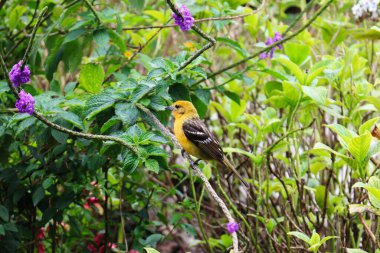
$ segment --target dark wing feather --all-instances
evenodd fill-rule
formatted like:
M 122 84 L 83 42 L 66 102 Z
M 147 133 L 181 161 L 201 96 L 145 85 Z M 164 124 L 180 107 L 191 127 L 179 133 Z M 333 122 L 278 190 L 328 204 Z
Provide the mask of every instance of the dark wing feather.
M 199 148 L 201 149 L 203 153 L 211 159 L 214 159 L 222 162 L 224 154 L 222 149 L 220 146 L 219 142 L 211 132 L 207 128 L 205 124 L 198 118 L 193 118 L 195 119 L 190 119 L 184 122 L 183 129 L 185 136 Z

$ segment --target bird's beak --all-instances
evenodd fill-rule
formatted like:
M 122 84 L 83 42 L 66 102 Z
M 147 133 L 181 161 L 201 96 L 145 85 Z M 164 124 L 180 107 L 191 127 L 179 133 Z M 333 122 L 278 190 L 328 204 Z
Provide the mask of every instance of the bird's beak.
M 166 109 L 165 110 L 175 111 L 173 110 L 176 109 L 172 106 L 168 106 L 164 108 Z

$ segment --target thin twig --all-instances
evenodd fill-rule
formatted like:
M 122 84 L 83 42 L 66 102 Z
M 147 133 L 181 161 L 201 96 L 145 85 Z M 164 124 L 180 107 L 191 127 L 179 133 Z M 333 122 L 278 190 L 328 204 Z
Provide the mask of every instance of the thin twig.
M 200 23 L 210 21 L 230 20 L 238 19 L 246 17 L 254 14 L 258 12 L 262 9 L 265 4 L 265 1 L 263 1 L 259 8 L 252 12 L 238 15 L 234 16 L 216 17 L 214 17 L 199 19 L 194 20 L 194 23 Z M 147 26 L 127 27 L 123 28 L 122 30 L 126 31 L 130 30 L 131 31 L 142 30 L 147 29 L 151 29 L 168 28 L 175 27 L 178 25 L 174 24 L 167 24 L 163 25 L 157 25 Z M 116 29 L 116 27 L 112 27 L 112 29 Z
M 307 11 L 312 7 L 313 3 L 316 0 L 311 0 L 307 5 L 299 14 L 294 20 L 283 33 L 282 35 L 285 36 L 298 22 Z
M 214 77 L 229 70 L 242 64 L 247 62 L 252 59 L 257 57 L 258 56 L 262 53 L 266 52 L 275 47 L 293 38 L 302 32 L 311 25 L 318 16 L 320 16 L 333 1 L 334 0 L 329 0 L 325 5 L 320 8 L 317 12 L 307 23 L 294 33 L 260 50 L 254 54 L 241 60 L 221 69 L 213 73 L 193 84 L 194 86 L 203 82 L 206 80 Z
M 97 25 L 100 26 L 102 22 L 101 21 L 100 17 L 99 17 L 97 12 L 92 5 L 88 0 L 84 0 L 84 1 L 88 7 L 94 15 L 96 19 Z
M 22 64 L 21 69 L 23 69 L 25 65 L 29 54 L 32 48 L 33 41 L 34 39 L 38 28 L 42 22 L 42 19 L 48 9 L 47 5 L 46 7 L 43 8 L 33 29 L 32 34 L 29 41 L 27 48 L 25 52 L 22 60 Z
M 374 244 L 375 245 L 380 248 L 380 243 L 378 242 L 377 241 L 376 237 L 373 233 L 369 227 L 366 223 L 361 213 L 358 214 L 360 221 L 364 227 L 366 232 L 369 236 Z

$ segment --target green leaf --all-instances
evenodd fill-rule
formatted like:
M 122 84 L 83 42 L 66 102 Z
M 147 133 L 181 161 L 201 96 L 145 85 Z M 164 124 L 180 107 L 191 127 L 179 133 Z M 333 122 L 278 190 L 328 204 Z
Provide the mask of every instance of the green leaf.
M 192 102 L 196 108 L 200 117 L 202 118 L 205 117 L 206 114 L 208 109 L 209 102 L 211 95 L 209 90 L 196 90 L 192 96 L 191 94 Z
M 172 98 L 173 101 L 182 100 L 191 101 L 190 94 L 190 92 L 187 86 L 179 83 L 175 83 L 169 87 L 169 93 Z
M 126 172 L 130 174 L 134 172 L 137 167 L 139 163 L 139 160 L 137 156 L 133 153 L 129 151 L 125 155 L 123 163 L 123 167 L 126 171 Z
M 233 49 L 242 56 L 245 57 L 247 56 L 247 51 L 241 47 L 241 45 L 237 42 L 228 38 L 224 37 L 220 37 L 216 38 L 217 43 L 218 42 L 221 42 L 226 45 Z
M 296 77 L 300 84 L 304 84 L 305 80 L 305 74 L 298 66 L 298 65 L 289 60 L 285 58 L 277 58 L 273 60 L 276 61 L 280 63 L 284 66 L 291 71 L 292 74 Z
M 310 239 L 310 243 L 308 244 L 312 245 L 317 244 L 320 242 L 320 235 L 318 233 L 314 232 L 313 233 Z
M 62 144 L 66 144 L 67 142 L 67 140 L 69 136 L 68 134 L 64 133 L 54 129 L 51 129 L 51 133 L 54 139 L 58 142 Z
M 20 19 L 23 15 L 28 9 L 28 7 L 24 5 L 20 4 L 17 4 L 10 12 L 8 15 L 9 19 L 9 27 L 10 31 L 11 31 L 16 28 L 17 24 L 21 24 Z
M 326 103 L 328 96 L 328 91 L 326 87 L 318 86 L 319 87 L 306 86 L 302 86 L 302 88 L 303 92 L 319 105 L 326 105 Z
M 380 117 L 377 117 L 373 118 L 367 121 L 360 126 L 359 130 L 359 134 L 361 135 L 365 133 L 366 131 L 371 132 L 372 129 L 375 124 L 380 118 Z
M 105 133 L 107 131 L 112 127 L 116 125 L 121 122 L 119 118 L 115 117 L 113 117 L 110 119 L 105 123 L 103 125 L 101 128 L 101 133 Z
M 93 32 L 93 37 L 97 45 L 98 43 L 99 47 L 106 48 L 108 46 L 109 40 L 109 34 L 107 30 L 108 29 L 98 29 Z
M 97 64 L 91 63 L 84 65 L 81 66 L 79 77 L 80 86 L 84 88 L 85 90 L 90 92 L 92 93 L 96 93 L 100 91 L 105 75 L 104 71 L 102 66 Z
M 53 178 L 50 177 L 48 178 L 43 181 L 42 185 L 44 189 L 48 189 L 52 184 L 53 186 L 54 180 L 53 182 Z
M 33 205 L 35 206 L 44 198 L 45 192 L 44 188 L 41 186 L 39 186 L 34 192 L 32 196 Z
M 115 107 L 115 113 L 118 117 L 118 118 L 122 120 L 122 122 L 126 125 L 131 125 L 135 124 L 138 117 L 139 113 L 138 109 L 133 104 L 129 103 L 117 103 Z
M 131 98 L 130 103 L 134 104 L 138 102 L 141 99 L 147 94 L 154 89 L 154 86 L 150 86 L 142 84 L 140 84 L 133 92 L 131 96 Z
M 159 164 L 157 160 L 153 159 L 148 159 L 145 161 L 145 165 L 147 169 L 156 173 L 156 175 L 159 171 Z
M 374 176 L 371 176 L 368 182 L 368 187 L 365 188 L 368 190 L 369 195 L 369 199 L 372 205 L 378 209 L 380 210 L 380 180 L 378 177 Z
M 288 235 L 292 235 L 302 240 L 308 244 L 310 244 L 310 238 L 306 235 L 303 233 L 295 231 L 292 231 L 287 233 Z
M 63 119 L 77 127 L 82 130 L 84 129 L 84 126 L 82 120 L 79 116 L 74 113 L 66 111 L 65 112 L 59 113 L 58 116 Z
M 129 2 L 131 5 L 131 7 L 135 9 L 139 13 L 143 10 L 145 2 L 145 0 L 129 0 Z
M 284 46 L 285 54 L 289 57 L 291 61 L 298 65 L 300 65 L 305 62 L 305 61 L 309 56 L 310 58 L 310 48 L 309 46 L 305 44 L 301 44 L 292 42 L 286 42 Z
M 92 96 L 86 103 L 84 115 L 86 115 L 86 119 L 89 120 L 96 115 L 101 112 L 113 106 L 116 101 L 119 97 L 112 94 L 108 92 L 105 92 L 98 95 Z
M 62 43 L 63 44 L 65 44 L 74 40 L 75 40 L 81 36 L 86 32 L 86 29 L 82 28 L 78 28 L 80 29 L 76 29 L 69 32 L 65 37 Z
M 225 92 L 224 90 L 224 94 L 236 103 L 240 105 L 240 98 L 239 94 L 232 92 L 226 90 Z
M 5 229 L 3 224 L 0 224 L 0 236 L 6 235 L 5 234 Z
M 1 205 L 0 206 L 0 217 L 3 221 L 7 222 L 5 221 L 9 221 L 9 214 L 8 210 L 5 206 Z
M 360 162 L 364 161 L 369 151 L 371 140 L 372 138 L 371 133 L 367 132 L 368 133 L 355 137 L 353 137 L 350 141 L 348 145 L 348 149 L 350 152 L 354 157 L 356 159 Z
M 348 148 L 348 143 L 350 143 L 351 139 L 358 136 L 356 133 L 350 130 L 339 124 L 331 124 L 326 126 L 328 127 L 338 134 L 339 140 L 343 147 Z
M 146 247 L 143 249 L 147 252 L 145 253 L 160 253 L 160 252 L 152 248 Z

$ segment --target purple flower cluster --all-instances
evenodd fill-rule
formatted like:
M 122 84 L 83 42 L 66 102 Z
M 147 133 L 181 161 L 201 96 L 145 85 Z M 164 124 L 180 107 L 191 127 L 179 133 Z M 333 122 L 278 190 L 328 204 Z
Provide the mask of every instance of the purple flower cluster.
M 186 31 L 190 30 L 194 22 L 194 19 L 191 14 L 188 8 L 183 4 L 179 9 L 180 14 L 181 12 L 182 17 L 175 14 L 176 13 L 171 14 L 175 21 L 174 24 L 178 25 L 182 31 Z
M 15 105 L 17 109 L 18 109 L 20 113 L 27 113 L 31 115 L 34 113 L 34 107 L 35 101 L 32 95 L 28 93 L 27 94 L 24 90 L 20 90 L 22 91 L 19 94 L 19 99 L 17 100 Z
M 21 59 L 17 64 L 14 65 L 9 73 L 9 77 L 15 87 L 18 87 L 23 84 L 30 82 L 30 74 L 31 74 L 30 70 L 28 66 L 24 66 L 24 67 L 25 68 L 21 69 L 23 63 Z
M 279 50 L 283 49 L 283 46 L 280 44 L 276 46 L 278 47 L 273 47 L 270 51 L 269 53 L 265 52 L 264 52 L 259 55 L 260 59 L 264 59 L 268 57 L 271 58 L 273 57 L 274 52 L 276 48 L 281 49 Z M 278 32 L 276 32 L 273 38 L 268 38 L 268 39 L 265 44 L 268 46 L 273 44 L 283 39 L 280 33 Z
M 239 227 L 239 224 L 236 222 L 231 222 L 227 224 L 227 231 L 231 234 L 237 231 L 238 231 Z

